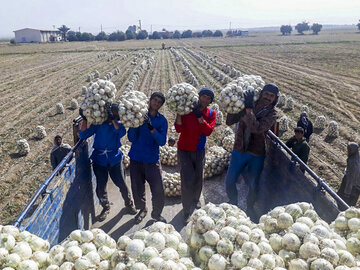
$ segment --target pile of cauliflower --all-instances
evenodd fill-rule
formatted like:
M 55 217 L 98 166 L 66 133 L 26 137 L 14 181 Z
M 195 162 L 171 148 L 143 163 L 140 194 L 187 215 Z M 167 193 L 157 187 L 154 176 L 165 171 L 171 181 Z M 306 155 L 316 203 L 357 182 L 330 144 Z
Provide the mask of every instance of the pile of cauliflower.
M 222 145 L 225 150 L 229 152 L 232 152 L 233 150 L 234 145 L 235 141 L 235 135 L 233 134 L 231 135 L 225 136 L 222 140 Z
M 177 196 L 181 196 L 181 181 L 180 174 L 178 173 L 169 173 L 163 172 L 162 175 L 163 184 L 164 192 L 165 196 L 172 197 Z
M 209 109 L 211 109 L 215 111 L 216 113 L 216 121 L 215 125 L 218 126 L 222 124 L 223 123 L 223 119 L 224 117 L 222 111 L 220 109 L 218 104 L 216 103 L 212 103 L 211 105 L 210 103 Z
M 218 146 L 212 146 L 207 150 L 206 159 L 204 167 L 204 179 L 206 179 L 210 178 L 215 175 L 219 175 L 224 172 L 224 171 L 229 165 L 231 157 L 231 154 L 222 147 Z
M 82 87 L 82 92 L 84 96 L 84 99 L 80 107 L 83 111 L 84 116 L 86 117 L 88 122 L 98 125 L 102 123 L 107 120 L 107 114 L 105 109 L 105 105 L 107 102 L 111 103 L 114 101 L 117 90 L 116 89 L 115 84 L 107 80 L 100 79 L 95 82 L 91 84 L 89 88 Z
M 166 103 L 170 110 L 180 115 L 184 115 L 189 113 L 191 112 L 193 108 L 193 104 L 196 103 L 197 105 L 199 99 L 197 89 L 191 85 L 187 83 L 181 83 L 173 86 L 169 89 L 167 94 L 166 97 L 167 102 Z
M 127 169 L 129 167 L 130 163 L 130 156 L 129 158 L 128 154 L 130 150 L 131 146 L 126 144 L 123 144 L 120 148 L 120 150 L 123 154 L 123 160 L 124 168 Z
M 20 156 L 24 156 L 28 154 L 30 151 L 30 147 L 26 139 L 21 139 L 17 141 L 17 151 Z
M 100 229 L 82 230 L 74 230 L 65 241 L 50 248 L 49 242 L 30 233 L 9 225 L 0 227 L 0 268 L 4 270 L 62 270 L 109 269 L 144 270 L 148 269 L 171 270 L 197 270 L 201 269 L 214 270 L 237 269 L 249 270 L 266 269 L 282 270 L 286 269 L 335 270 L 360 269 L 360 209 L 352 207 L 338 215 L 330 225 L 320 218 L 310 203 L 302 202 L 276 207 L 260 217 L 259 224 L 253 223 L 242 210 L 236 206 L 225 203 L 217 205 L 209 203 L 200 209 L 194 211 L 186 227 L 184 240 L 172 225 L 159 222 L 135 232 L 131 237 L 123 235 L 116 241 Z
M 44 139 L 47 135 L 46 130 L 44 126 L 39 125 L 39 126 L 36 127 L 35 132 L 35 138 L 39 140 Z
M 46 269 L 50 262 L 49 250 L 50 246 L 49 242 L 38 237 L 26 231 L 21 231 L 16 227 L 9 225 L 4 226 L 0 225 L 0 268 L 8 270 L 19 269 L 19 270 L 28 269 Z
M 175 166 L 178 164 L 177 159 L 177 148 L 173 146 L 166 145 L 160 147 L 160 160 L 161 164 L 167 165 L 170 166 Z
M 224 109 L 228 113 L 233 113 L 231 114 L 239 113 L 244 107 L 244 92 L 248 90 L 255 90 L 254 101 L 257 101 L 260 95 L 260 93 L 263 88 L 265 84 L 260 76 L 252 75 L 246 75 L 239 77 L 226 85 L 226 87 L 220 92 L 220 103 Z
M 119 99 L 119 117 L 121 122 L 126 128 L 133 127 L 135 128 L 141 126 L 143 123 L 145 115 L 148 113 L 148 99 L 146 95 L 142 92 L 138 91 L 126 91 Z

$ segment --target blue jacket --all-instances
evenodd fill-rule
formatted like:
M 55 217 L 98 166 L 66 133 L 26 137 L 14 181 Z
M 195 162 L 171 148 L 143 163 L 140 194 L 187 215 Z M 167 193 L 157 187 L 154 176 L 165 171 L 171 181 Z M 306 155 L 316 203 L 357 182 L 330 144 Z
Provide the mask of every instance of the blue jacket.
M 86 139 L 95 134 L 93 146 L 94 150 L 91 156 L 93 162 L 101 166 L 107 167 L 106 166 L 110 165 L 111 167 L 122 161 L 123 155 L 119 149 L 121 145 L 120 139 L 126 134 L 126 130 L 124 126 L 118 121 L 119 125 L 120 125 L 119 129 L 115 129 L 114 125 L 106 122 L 100 125 L 92 125 L 84 131 L 79 131 L 79 137 L 82 139 Z
M 137 128 L 129 128 L 128 133 L 128 140 L 132 143 L 131 148 L 129 152 L 129 157 L 134 160 L 139 162 L 150 163 L 155 163 L 159 161 L 159 146 L 165 146 L 168 126 L 166 118 L 162 114 L 158 113 L 155 117 L 150 116 L 152 124 L 155 130 L 152 134 L 148 128 L 147 124 L 143 124 L 143 125 Z

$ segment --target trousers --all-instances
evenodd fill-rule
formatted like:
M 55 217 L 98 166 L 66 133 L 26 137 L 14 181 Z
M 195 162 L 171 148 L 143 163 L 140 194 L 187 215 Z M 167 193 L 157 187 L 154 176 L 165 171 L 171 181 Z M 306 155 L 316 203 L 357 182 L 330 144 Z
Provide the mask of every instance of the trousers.
M 200 197 L 203 185 L 203 171 L 205 160 L 205 150 L 193 152 L 178 150 L 178 158 L 180 166 L 181 188 L 181 196 L 183 208 L 183 212 L 186 214 L 190 214 L 191 207 L 195 204 L 199 202 Z
M 152 198 L 152 217 L 159 217 L 164 207 L 164 203 L 165 199 L 163 187 L 160 162 L 154 163 L 145 163 L 136 161 L 131 159 L 130 162 L 130 169 L 131 185 L 135 206 L 138 209 L 142 209 L 146 208 L 145 180 L 147 181 L 150 187 Z
M 124 180 L 125 178 L 123 164 L 124 163 L 120 162 L 115 165 L 111 167 L 109 166 L 106 167 L 93 163 L 93 168 L 96 179 L 97 184 L 96 189 L 96 193 L 102 207 L 106 208 L 110 207 L 106 187 L 108 179 L 109 174 L 114 184 L 118 187 L 126 205 L 130 205 L 132 203 L 130 194 L 127 186 Z
M 226 192 L 230 203 L 237 205 L 238 203 L 238 192 L 236 187 L 236 183 L 240 175 L 244 170 L 247 166 L 251 179 L 247 181 L 249 187 L 248 204 L 253 204 L 256 198 L 257 193 L 259 189 L 259 181 L 260 177 L 264 164 L 265 156 L 257 156 L 247 153 L 243 153 L 233 150 L 231 159 L 229 167 L 227 173 L 225 182 Z

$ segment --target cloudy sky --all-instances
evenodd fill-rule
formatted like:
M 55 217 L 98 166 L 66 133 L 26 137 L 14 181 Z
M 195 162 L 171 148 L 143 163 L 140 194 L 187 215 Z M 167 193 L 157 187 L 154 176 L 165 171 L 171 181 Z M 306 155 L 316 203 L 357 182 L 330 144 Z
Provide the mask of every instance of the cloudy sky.
M 194 30 L 205 29 L 228 29 L 230 21 L 233 28 L 245 28 L 269 26 L 277 26 L 283 24 L 290 24 L 294 25 L 301 21 L 305 20 L 311 23 L 316 22 L 324 24 L 356 24 L 360 18 L 360 0 L 221 0 L 107 0 L 0 0 L 1 5 L 0 14 L 0 37 L 13 37 L 13 30 L 29 27 L 30 28 L 51 29 L 59 27 L 64 24 L 74 30 L 80 30 L 97 34 L 100 30 L 102 25 L 104 31 L 109 33 L 116 30 L 126 30 L 128 25 L 138 24 L 138 20 L 142 20 L 142 28 L 150 31 L 152 24 L 152 31 L 164 28 L 171 30 L 177 29 L 181 30 L 190 29 Z

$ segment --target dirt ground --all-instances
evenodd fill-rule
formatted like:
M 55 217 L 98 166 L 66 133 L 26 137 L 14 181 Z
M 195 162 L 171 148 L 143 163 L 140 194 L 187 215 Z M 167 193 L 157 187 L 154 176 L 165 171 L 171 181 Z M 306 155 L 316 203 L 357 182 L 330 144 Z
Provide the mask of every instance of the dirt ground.
M 71 99 L 75 98 L 81 103 L 81 86 L 86 84 L 86 75 L 95 70 L 100 71 L 101 77 L 119 67 L 121 73 L 111 78 L 118 90 L 118 96 L 122 93 L 134 70 L 138 68 L 140 60 L 136 66 L 130 64 L 135 49 L 139 51 L 148 48 L 153 48 L 155 61 L 151 68 L 143 72 L 134 89 L 149 93 L 154 90 L 165 92 L 173 85 L 186 80 L 180 63 L 169 50 L 160 50 L 162 40 L 143 41 L 65 43 L 51 44 L 28 44 L 16 45 L 0 44 L 0 203 L 0 224 L 12 222 L 30 199 L 34 192 L 50 173 L 49 155 L 55 134 L 63 134 L 64 142 L 72 144 L 72 121 L 79 113 L 69 109 Z M 166 46 L 175 47 L 179 53 L 185 57 L 191 65 L 190 69 L 201 85 L 211 85 L 218 94 L 224 86 L 212 77 L 209 70 L 182 47 L 186 47 L 198 54 L 202 52 L 210 56 L 217 56 L 218 63 L 212 63 L 213 67 L 220 69 L 222 63 L 230 64 L 245 74 L 261 75 L 265 82 L 273 82 L 279 85 L 281 92 L 292 96 L 295 101 L 295 108 L 291 111 L 279 111 L 291 119 L 290 127 L 294 127 L 300 113 L 301 105 L 307 105 L 310 109 L 310 118 L 314 122 L 317 115 L 326 115 L 327 121 L 336 120 L 340 127 L 340 137 L 330 140 L 326 135 L 326 129 L 313 135 L 310 142 L 311 150 L 309 166 L 336 190 L 339 186 L 346 164 L 346 144 L 350 141 L 360 142 L 359 136 L 360 122 L 360 35 L 354 31 L 324 31 L 317 35 L 292 36 L 284 37 L 275 32 L 259 33 L 250 33 L 250 37 L 166 40 Z M 21 138 L 27 139 L 31 149 L 30 154 L 20 158 L 16 153 L 16 141 Z M 46 128 L 47 136 L 44 140 L 35 140 L 34 133 L 36 125 L 42 125 Z M 209 144 L 218 144 L 222 126 L 209 138 Z M 59 101 L 65 106 L 65 114 L 55 115 L 55 105 Z M 165 105 L 162 109 L 170 124 L 174 121 L 174 116 Z M 108 56 L 117 52 L 128 58 L 117 57 L 107 62 Z M 290 130 L 281 137 L 285 140 L 293 134 Z M 107 57 L 98 58 L 98 53 L 107 52 Z M 170 128 L 169 134 L 174 135 Z

